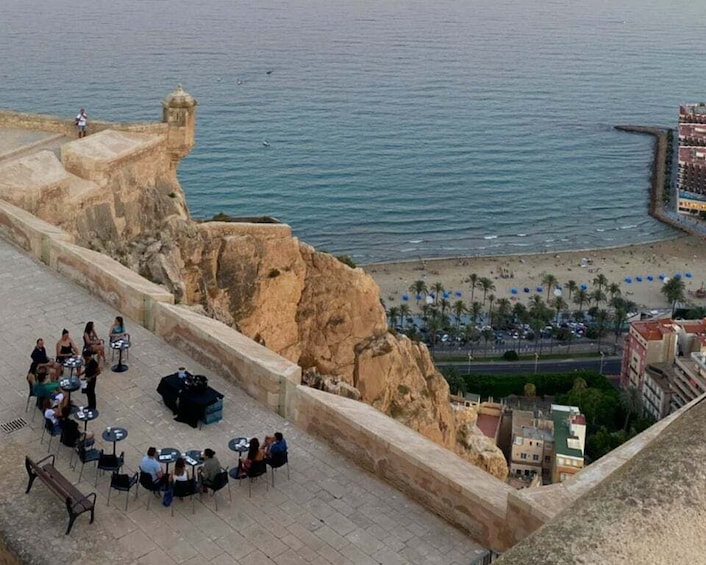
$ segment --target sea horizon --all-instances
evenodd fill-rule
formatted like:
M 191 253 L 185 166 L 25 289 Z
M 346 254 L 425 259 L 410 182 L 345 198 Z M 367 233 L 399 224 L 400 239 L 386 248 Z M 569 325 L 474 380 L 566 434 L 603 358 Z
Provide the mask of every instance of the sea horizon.
M 616 123 L 675 127 L 679 104 L 706 99 L 706 67 L 700 22 L 706 21 L 706 4 L 675 5 L 667 0 L 588 0 L 579 6 L 544 0 L 486 2 L 443 0 L 433 5 L 413 0 L 404 5 L 386 0 L 360 0 L 340 6 L 317 0 L 305 3 L 211 2 L 207 9 L 182 0 L 146 3 L 135 0 L 97 0 L 82 8 L 83 34 L 76 41 L 71 2 L 11 1 L 1 22 L 0 105 L 11 110 L 72 116 L 85 106 L 90 120 L 135 121 L 160 119 L 160 100 L 179 83 L 198 100 L 195 148 L 179 165 L 178 176 L 194 219 L 207 219 L 220 212 L 234 216 L 272 216 L 291 226 L 295 236 L 319 249 L 351 257 L 356 263 L 596 249 L 668 239 L 677 232 L 647 214 L 653 139 L 614 130 Z

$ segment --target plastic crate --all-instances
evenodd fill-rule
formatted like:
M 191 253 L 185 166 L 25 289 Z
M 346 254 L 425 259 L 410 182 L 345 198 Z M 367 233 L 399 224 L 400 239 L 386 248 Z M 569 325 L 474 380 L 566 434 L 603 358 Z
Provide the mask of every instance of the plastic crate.
M 223 402 L 222 400 L 218 400 L 218 401 L 211 405 L 207 406 L 205 410 L 205 414 L 209 414 L 222 411 L 223 407 Z
M 222 410 L 220 410 L 215 412 L 209 413 L 204 415 L 203 420 L 204 424 L 208 425 L 219 421 L 222 420 Z

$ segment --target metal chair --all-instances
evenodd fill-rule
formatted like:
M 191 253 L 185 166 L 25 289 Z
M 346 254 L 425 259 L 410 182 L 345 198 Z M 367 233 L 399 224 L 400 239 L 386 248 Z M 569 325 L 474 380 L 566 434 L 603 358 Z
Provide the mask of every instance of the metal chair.
M 217 501 L 216 492 L 217 492 L 226 486 L 228 486 L 229 498 L 232 502 L 232 497 L 229 480 L 228 467 L 226 467 L 219 472 L 215 477 L 213 481 L 208 483 L 204 482 L 202 483 L 205 488 L 213 491 L 215 508 L 217 512 Z
M 96 466 L 96 474 L 94 486 L 97 486 L 98 476 L 98 471 L 108 471 L 112 473 L 119 472 L 124 463 L 124 452 L 121 452 L 120 456 L 116 456 L 115 454 L 105 454 L 101 448 Z
M 252 491 L 252 485 L 255 480 L 261 476 L 265 476 L 266 490 L 269 490 L 269 482 L 266 477 L 267 471 L 267 464 L 265 460 L 251 462 L 250 466 L 245 475 L 238 474 L 238 479 L 240 480 L 249 479 L 249 497 L 251 497 Z
M 267 463 L 270 467 L 272 472 L 272 480 L 273 488 L 275 485 L 275 469 L 279 468 L 286 465 L 287 471 L 287 478 L 289 481 L 288 451 L 283 451 L 272 453 L 269 459 L 267 459 Z
M 108 494 L 107 505 L 109 506 L 111 490 L 113 489 L 124 492 L 126 492 L 125 512 L 128 509 L 129 493 L 132 487 L 138 484 L 138 473 L 136 472 L 132 476 L 128 474 L 120 474 L 114 471 L 111 477 L 111 481 Z M 137 497 L 137 489 L 136 487 L 135 500 Z
M 86 463 L 94 462 L 99 460 L 101 453 L 98 449 L 91 447 L 87 449 L 85 440 L 78 442 L 75 452 L 82 465 L 78 481 L 80 482 L 82 477 L 83 469 Z M 73 467 L 75 469 L 75 463 Z M 73 461 L 73 454 L 72 459 Z
M 152 475 L 141 470 L 139 472 L 139 485 L 143 487 L 146 490 L 155 494 L 160 493 L 163 489 L 163 485 L 160 483 L 155 483 L 152 478 Z M 152 497 L 148 497 L 147 509 L 149 509 L 151 500 Z
M 55 427 L 51 420 L 45 417 L 44 420 L 44 424 L 41 438 L 40 439 L 40 444 L 43 443 L 43 438 L 46 432 L 50 436 L 47 453 L 50 453 L 51 445 L 53 437 L 60 436 L 62 435 L 62 431 L 60 427 Z M 58 449 L 56 456 L 58 459 Z
M 186 497 L 191 497 L 192 503 L 192 514 L 195 514 L 194 501 L 194 496 L 197 492 L 197 487 L 196 483 L 192 478 L 185 481 L 173 481 L 173 495 L 175 499 L 178 498 L 182 499 Z M 174 507 L 176 503 L 176 499 L 172 501 L 171 515 L 174 516 Z

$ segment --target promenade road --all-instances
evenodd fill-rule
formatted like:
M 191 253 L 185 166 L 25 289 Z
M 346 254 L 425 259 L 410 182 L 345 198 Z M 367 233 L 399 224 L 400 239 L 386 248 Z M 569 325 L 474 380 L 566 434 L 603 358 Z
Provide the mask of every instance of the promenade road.
M 137 501 L 132 496 L 126 513 L 124 493 L 112 492 L 110 508 L 106 506 L 109 475 L 99 476 L 96 489 L 94 465 L 86 465 L 79 488 L 85 493 L 97 491 L 96 521 L 89 525 L 87 513 L 78 518 L 70 536 L 63 535 L 69 518 L 62 502 L 38 480 L 29 494 L 25 494 L 27 476 L 24 466 L 25 453 L 37 459 L 47 454 L 47 441 L 40 445 L 42 419 L 40 413 L 31 421 L 33 407 L 25 414 L 27 390 L 26 376 L 35 339 L 43 337 L 51 354 L 64 326 L 80 345 L 84 323 L 93 319 L 100 337 L 105 337 L 117 311 L 0 239 L 0 376 L 3 385 L 0 400 L 0 424 L 22 417 L 28 424 L 14 432 L 0 431 L 0 530 L 10 546 L 21 549 L 24 563 L 104 563 L 283 564 L 467 564 L 482 550 L 478 544 L 418 504 L 262 406 L 229 381 L 205 369 L 131 320 L 126 320 L 132 340 L 127 372 L 118 374 L 105 367 L 96 387 L 100 417 L 87 425 L 96 434 L 98 447 L 113 448 L 101 443 L 100 434 L 106 426 L 125 426 L 130 435 L 118 444 L 118 452 L 125 451 L 126 469 L 134 473 L 147 447 L 213 448 L 223 465 L 234 465 L 238 457 L 226 447 L 233 436 L 263 436 L 280 429 L 290 445 L 291 480 L 287 481 L 285 471 L 279 470 L 274 490 L 258 480 L 249 499 L 247 485 L 231 484 L 232 503 L 226 490 L 220 491 L 218 512 L 211 497 L 196 500 L 195 514 L 191 514 L 191 502 L 175 500 L 175 517 L 154 498 L 148 511 L 145 504 L 152 495 L 140 489 Z M 225 395 L 223 421 L 198 429 L 174 421 L 155 390 L 161 376 L 175 371 L 181 365 L 210 377 L 210 384 Z M 69 469 L 70 449 L 60 445 L 57 467 L 76 484 L 79 472 Z M 86 400 L 79 391 L 73 395 L 79 405 Z

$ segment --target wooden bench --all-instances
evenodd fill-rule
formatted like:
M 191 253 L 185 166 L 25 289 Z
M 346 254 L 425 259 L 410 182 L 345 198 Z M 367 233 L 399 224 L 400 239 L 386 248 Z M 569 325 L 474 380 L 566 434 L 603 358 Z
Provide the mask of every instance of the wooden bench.
M 28 494 L 37 476 L 48 486 L 51 491 L 64 500 L 69 516 L 69 523 L 65 535 L 69 534 L 77 516 L 87 511 L 91 512 L 90 523 L 94 522 L 94 510 L 96 498 L 95 491 L 85 496 L 66 478 L 54 467 L 55 456 L 51 454 L 36 463 L 27 455 L 25 459 L 25 464 L 29 477 L 29 481 L 26 492 Z

